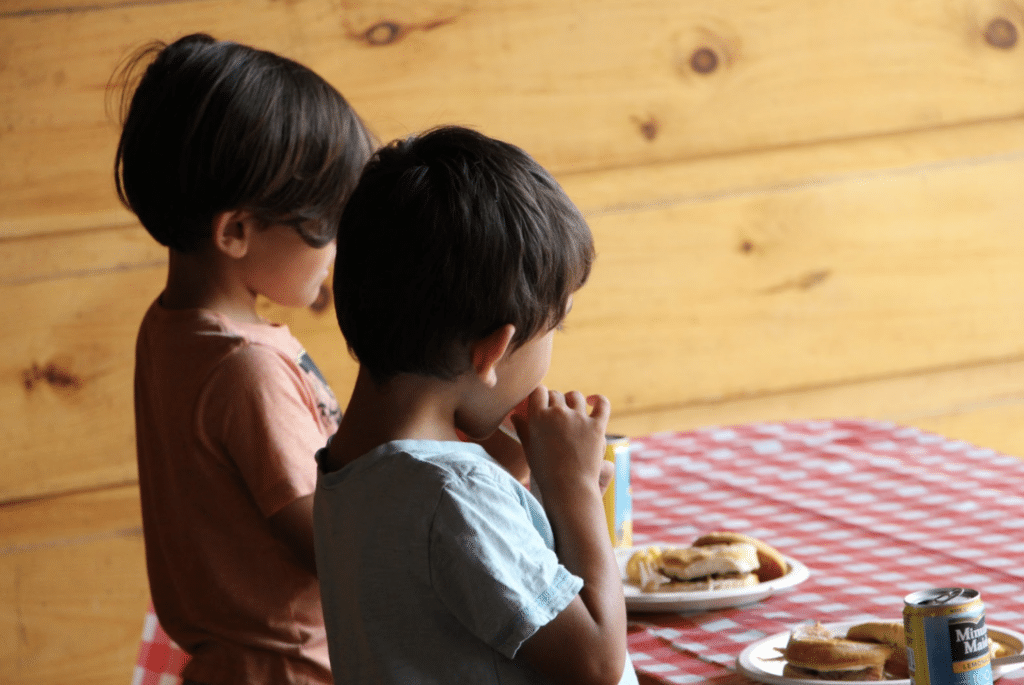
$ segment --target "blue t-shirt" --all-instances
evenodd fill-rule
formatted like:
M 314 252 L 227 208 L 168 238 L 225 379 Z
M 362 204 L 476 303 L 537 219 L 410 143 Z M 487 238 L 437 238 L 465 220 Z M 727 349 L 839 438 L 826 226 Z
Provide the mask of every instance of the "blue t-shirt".
M 338 471 L 319 474 L 314 511 L 317 563 L 335 685 L 386 683 L 542 683 L 544 678 L 512 658 L 525 640 L 560 613 L 582 589 L 583 580 L 567 571 L 556 558 L 551 527 L 538 501 L 478 445 L 458 442 L 403 440 L 384 444 Z M 637 682 L 631 663 L 627 663 L 622 683 Z

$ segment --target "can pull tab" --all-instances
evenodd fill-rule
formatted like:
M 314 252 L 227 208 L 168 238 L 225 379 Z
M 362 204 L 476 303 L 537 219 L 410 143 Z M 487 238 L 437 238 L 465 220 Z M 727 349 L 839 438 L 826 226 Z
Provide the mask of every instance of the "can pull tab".
M 947 603 L 963 594 L 963 588 L 950 588 L 925 600 L 921 601 L 921 605 L 939 605 Z

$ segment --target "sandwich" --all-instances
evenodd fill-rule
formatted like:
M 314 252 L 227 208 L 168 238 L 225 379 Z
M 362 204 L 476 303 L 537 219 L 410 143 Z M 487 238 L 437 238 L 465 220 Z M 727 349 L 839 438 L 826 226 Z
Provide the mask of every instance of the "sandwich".
M 759 567 L 755 545 L 741 542 L 664 550 L 660 558 L 660 572 L 669 579 L 664 588 L 670 591 L 689 591 L 729 589 L 755 586 L 760 582 L 755 572 Z
M 782 577 L 791 570 L 782 554 L 762 541 L 744 534 L 731 532 L 714 532 L 699 536 L 690 547 L 662 549 L 654 546 L 635 551 L 626 563 L 626 577 L 645 592 L 671 592 L 721 590 L 753 587 L 759 583 Z
M 846 681 L 862 681 L 883 680 L 885 676 L 885 665 L 894 650 L 887 645 L 871 642 L 865 642 L 834 636 L 819 623 L 797 627 L 792 632 L 783 654 L 786 662 L 782 676 L 799 679 Z
M 758 563 L 756 574 L 761 583 L 779 578 L 787 574 L 789 570 L 788 564 L 780 552 L 761 540 L 739 533 L 722 531 L 705 534 L 694 541 L 693 546 L 698 547 L 723 544 L 746 543 L 755 546 Z
M 861 623 L 848 628 L 845 637 L 836 637 L 820 624 L 799 627 L 791 633 L 789 642 L 782 655 L 787 662 L 782 675 L 794 678 L 824 680 L 873 680 L 909 678 L 908 652 L 903 622 L 895 621 Z M 989 636 L 989 655 L 993 659 L 1015 653 L 1013 649 Z M 889 655 L 881 657 L 887 649 Z
M 645 591 L 676 592 L 717 590 L 755 586 L 760 581 L 754 572 L 759 566 L 755 545 L 743 542 L 667 549 L 652 547 L 635 552 L 626 564 L 627 577 Z

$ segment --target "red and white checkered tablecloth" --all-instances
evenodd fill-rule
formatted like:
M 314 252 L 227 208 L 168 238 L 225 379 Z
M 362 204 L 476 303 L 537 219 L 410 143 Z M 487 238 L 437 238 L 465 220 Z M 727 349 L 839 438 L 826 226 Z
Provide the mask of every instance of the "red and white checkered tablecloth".
M 813 618 L 824 622 L 900 618 L 904 596 L 916 590 L 947 585 L 974 587 L 982 592 L 988 624 L 1022 629 L 1024 619 L 1024 460 L 890 423 L 856 420 L 836 420 L 742 425 L 638 437 L 631 440 L 634 544 L 657 542 L 687 544 L 701 533 L 714 530 L 734 530 L 760 538 L 812 569 L 808 581 L 751 606 L 690 615 L 671 613 L 630 615 L 629 651 L 637 670 L 664 683 L 712 682 L 722 685 L 750 683 L 734 672 L 736 657 L 747 644 Z M 177 685 L 186 657 L 160 628 L 150 606 L 132 685 Z M 1024 670 L 1005 676 L 1006 680 L 1024 677 Z
M 732 685 L 749 681 L 734 672 L 736 658 L 746 645 L 812 618 L 825 622 L 901 618 L 903 597 L 913 591 L 938 586 L 966 586 L 981 590 L 989 624 L 1021 629 L 1024 620 L 1024 460 L 913 429 L 882 422 L 839 420 L 746 425 L 649 436 L 632 440 L 632 475 L 634 506 L 634 544 L 661 542 L 687 544 L 704 531 L 732 530 L 758 537 L 809 566 L 812 574 L 806 582 L 751 606 L 698 614 L 630 614 L 629 649 L 637 669 L 665 683 L 689 683 L 711 679 Z
M 187 661 L 189 656 L 170 639 L 159 624 L 152 605 L 150 605 L 145 616 L 143 631 L 135 669 L 133 673 L 132 685 L 178 685 L 182 682 L 179 674 Z

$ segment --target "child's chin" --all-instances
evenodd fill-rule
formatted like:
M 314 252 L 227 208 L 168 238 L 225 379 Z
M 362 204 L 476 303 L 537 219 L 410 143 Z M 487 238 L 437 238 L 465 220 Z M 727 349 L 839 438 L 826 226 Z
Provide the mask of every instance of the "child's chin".
M 484 440 L 492 436 L 497 429 L 488 432 L 486 428 L 472 427 L 456 424 L 455 428 L 458 435 L 461 440 L 467 440 L 476 442 Z

